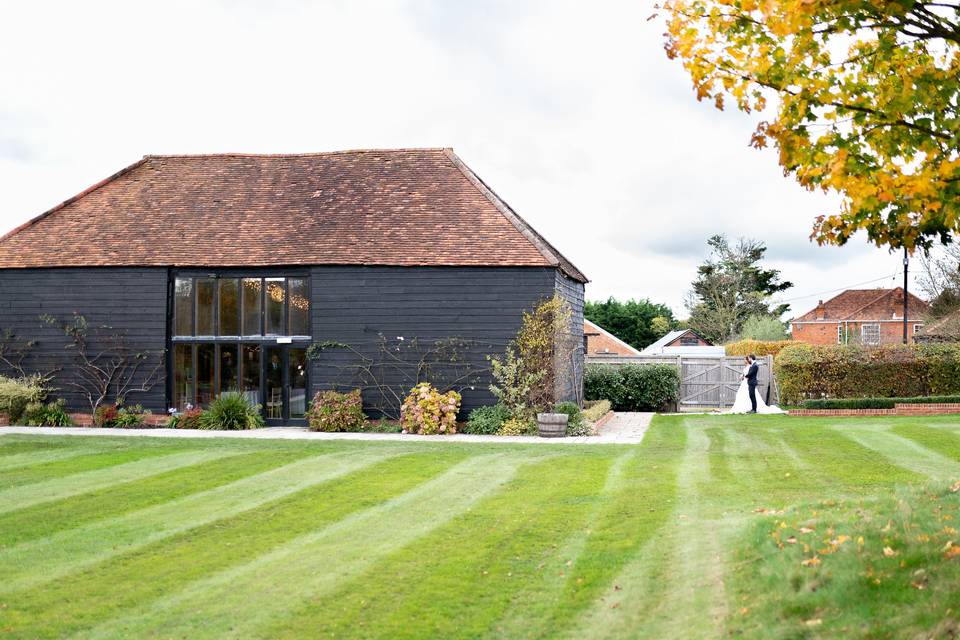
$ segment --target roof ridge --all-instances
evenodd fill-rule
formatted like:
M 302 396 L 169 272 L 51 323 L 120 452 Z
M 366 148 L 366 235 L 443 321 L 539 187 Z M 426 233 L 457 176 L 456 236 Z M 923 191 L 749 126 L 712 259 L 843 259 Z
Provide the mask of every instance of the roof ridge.
M 200 158 L 219 158 L 232 157 L 257 158 L 313 157 L 335 155 L 373 153 L 395 153 L 417 151 L 444 152 L 453 149 L 449 147 L 403 147 L 399 148 L 377 148 L 337 150 L 313 152 L 283 153 L 220 152 L 189 154 L 145 154 L 142 159 L 163 159 L 170 158 L 177 159 Z
M 452 148 L 443 150 L 452 163 L 485 198 L 546 258 L 553 264 L 573 278 L 585 283 L 589 282 L 588 278 L 516 212 L 499 196 L 467 165 L 456 155 Z

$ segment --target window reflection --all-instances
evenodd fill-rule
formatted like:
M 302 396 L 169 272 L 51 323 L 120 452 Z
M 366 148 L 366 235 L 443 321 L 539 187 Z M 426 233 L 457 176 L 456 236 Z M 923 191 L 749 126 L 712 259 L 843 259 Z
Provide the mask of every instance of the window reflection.
M 196 311 L 196 335 L 203 336 L 210 336 L 214 335 L 214 294 L 215 280 L 210 278 L 196 279 L 197 292 Z
M 283 324 L 283 315 L 285 296 L 285 282 L 283 278 L 266 278 L 265 315 L 265 333 L 268 335 L 285 335 Z
M 190 278 L 177 278 L 175 282 L 174 305 L 175 326 L 174 331 L 174 335 L 181 336 L 188 336 L 193 335 L 193 320 L 192 316 L 193 308 L 193 280 Z
M 257 278 L 246 278 L 242 280 L 243 292 L 243 334 L 248 336 L 261 335 L 261 279 Z
M 219 328 L 218 335 L 225 336 L 239 336 L 239 305 L 238 292 L 239 285 L 237 279 L 219 279 L 219 306 L 218 310 L 219 318 Z

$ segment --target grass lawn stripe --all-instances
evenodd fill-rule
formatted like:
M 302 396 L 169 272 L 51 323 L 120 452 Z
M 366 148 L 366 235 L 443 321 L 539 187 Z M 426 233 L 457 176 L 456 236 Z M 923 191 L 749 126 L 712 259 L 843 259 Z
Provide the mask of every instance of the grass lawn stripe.
M 552 608 L 551 600 L 539 597 L 542 589 L 556 577 L 575 579 L 570 567 L 575 559 L 560 550 L 590 527 L 589 517 L 604 500 L 602 490 L 612 465 L 610 456 L 567 456 L 523 466 L 512 480 L 495 493 L 441 527 L 407 545 L 333 593 L 316 597 L 273 627 L 260 629 L 254 636 L 268 638 L 341 637 L 349 635 L 376 638 L 477 637 L 493 631 L 504 612 L 519 608 L 531 619 L 542 619 Z M 457 585 L 473 583 L 467 593 Z
M 0 490 L 0 514 L 47 502 L 81 494 L 88 491 L 170 471 L 182 467 L 223 457 L 229 454 L 229 450 L 206 449 L 175 452 L 161 450 L 164 455 L 153 455 L 143 459 L 34 483 L 12 487 L 5 490 Z
M 79 637 L 107 638 L 155 635 L 172 636 L 250 638 L 255 630 L 285 618 L 309 597 L 321 597 L 353 577 L 365 571 L 396 550 L 449 521 L 510 480 L 523 458 L 517 455 L 497 454 L 475 456 L 416 488 L 379 506 L 352 514 L 330 526 L 292 539 L 282 546 L 250 563 L 196 582 L 146 608 L 108 622 Z M 464 541 L 449 541 L 458 545 Z
M 315 484 L 333 479 L 374 463 L 393 454 L 389 449 L 380 448 L 373 450 L 314 456 L 247 477 L 223 486 L 113 518 L 99 521 L 0 551 L 0 574 L 6 578 L 0 582 L 0 595 L 9 593 L 55 579 L 118 555 L 138 549 L 168 537 L 242 512 L 281 498 Z
M 99 448 L 89 450 L 78 456 L 7 470 L 0 473 L 0 495 L 10 488 L 49 481 L 55 481 L 70 475 L 106 470 L 126 464 L 167 455 L 171 453 L 170 449 L 159 447 L 132 447 L 128 446 L 105 449 Z M 0 498 L 0 507 L 4 506 L 3 497 Z M 181 452 L 184 448 L 175 450 Z
M 0 456 L 0 472 L 43 464 L 91 454 L 96 452 L 96 448 L 82 447 L 71 448 L 61 447 L 45 447 L 13 454 Z
M 939 425 L 937 427 L 914 423 L 907 423 L 899 422 L 893 425 L 893 432 L 945 457 L 960 462 L 960 435 Z
M 847 436 L 872 449 L 890 461 L 896 460 L 898 464 L 920 474 L 924 474 L 933 480 L 943 481 L 960 477 L 960 464 L 929 449 L 908 438 L 903 437 L 886 429 L 874 427 L 866 428 L 846 425 L 842 427 Z
M 818 418 L 804 420 L 793 418 L 789 426 L 781 430 L 785 442 L 820 475 L 831 482 L 836 489 L 836 495 L 853 492 L 857 492 L 877 486 L 892 486 L 897 484 L 925 482 L 925 477 L 877 455 L 875 451 L 854 441 L 823 423 L 817 423 Z
M 5 611 L 5 617 L 20 635 L 32 637 L 59 637 L 82 631 L 136 607 L 149 606 L 154 600 L 212 574 L 253 560 L 291 539 L 336 522 L 352 513 L 377 506 L 449 469 L 467 456 L 466 452 L 432 452 L 397 456 L 308 488 L 268 504 L 170 538 L 133 553 L 123 555 L 52 583 L 18 594 Z
M 0 514 L 0 549 L 51 535 L 63 530 L 75 528 L 99 520 L 110 518 L 227 484 L 307 456 L 309 451 L 272 451 L 258 452 L 225 450 L 226 457 L 202 462 L 138 480 L 109 486 L 65 499 L 44 503 L 23 509 Z
M 558 603 L 567 598 L 570 582 L 577 583 L 572 592 L 578 593 L 583 582 L 578 572 L 582 555 L 593 532 L 592 527 L 618 498 L 623 490 L 628 466 L 639 458 L 638 449 L 631 447 L 629 452 L 616 457 L 608 471 L 604 485 L 599 493 L 599 499 L 585 520 L 585 526 L 567 539 L 563 546 L 550 554 L 550 562 L 539 566 L 537 575 L 525 578 L 523 589 L 513 594 L 513 601 L 521 600 L 529 602 L 533 599 L 545 600 L 551 603 Z M 555 626 L 554 616 L 532 617 L 525 606 L 513 606 L 495 622 L 496 635 L 503 637 L 536 637 L 553 630 Z
M 39 438 L 35 436 L 16 434 L 7 434 L 0 436 L 0 458 L 18 454 L 65 449 L 83 448 L 75 439 L 70 442 L 48 438 Z M 97 447 L 100 451 L 106 448 L 101 445 Z
M 679 516 L 689 517 L 689 505 L 683 502 L 683 494 L 692 480 L 690 466 L 695 457 L 699 457 L 703 470 L 709 473 L 710 438 L 703 430 L 689 427 L 688 416 L 657 417 L 651 426 L 681 436 L 682 447 L 672 455 L 672 471 L 669 475 L 670 487 L 665 487 L 667 499 L 662 501 L 667 510 L 661 517 L 659 525 L 637 550 L 632 560 L 619 571 L 611 583 L 577 619 L 574 626 L 566 628 L 556 636 L 574 638 L 607 638 L 637 635 L 637 630 L 649 627 L 660 610 L 672 603 L 668 591 L 675 586 L 678 571 L 682 571 L 683 554 L 689 550 L 676 548 L 678 537 L 677 527 L 682 521 Z

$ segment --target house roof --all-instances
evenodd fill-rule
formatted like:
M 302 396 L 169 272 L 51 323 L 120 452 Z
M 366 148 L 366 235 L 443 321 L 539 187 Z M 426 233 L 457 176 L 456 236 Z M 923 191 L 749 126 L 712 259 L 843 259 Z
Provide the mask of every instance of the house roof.
M 588 338 L 588 354 L 600 353 L 599 354 L 607 353 L 619 355 L 640 355 L 640 351 L 617 337 L 590 320 L 584 319 L 584 333 Z
M 821 300 L 815 308 L 792 320 L 791 322 L 840 321 L 869 321 L 893 319 L 896 314 L 902 314 L 903 302 L 903 287 L 890 289 L 855 289 L 847 290 L 825 302 Z M 908 312 L 911 316 L 916 313 L 917 318 L 928 310 L 927 302 L 908 292 L 909 304 Z
M 689 333 L 696 336 L 705 342 L 710 343 L 692 329 L 681 329 L 671 331 L 653 343 L 642 350 L 641 354 L 657 353 L 672 342 L 684 335 Z
M 147 156 L 0 238 L 0 268 L 75 266 L 256 266 L 309 264 L 434 265 L 467 266 L 551 266 L 584 283 L 588 279 L 517 214 L 453 153 L 452 149 L 394 149 L 282 155 L 215 154 L 211 155 Z

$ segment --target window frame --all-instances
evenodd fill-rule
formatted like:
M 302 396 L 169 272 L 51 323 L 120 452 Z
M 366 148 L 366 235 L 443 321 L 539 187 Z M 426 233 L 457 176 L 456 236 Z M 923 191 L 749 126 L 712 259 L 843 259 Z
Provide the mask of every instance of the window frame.
M 221 345 L 236 345 L 238 386 L 242 385 L 243 366 L 242 357 L 245 346 L 259 346 L 261 360 L 260 383 L 261 403 L 264 386 L 262 362 L 265 346 L 272 344 L 292 344 L 306 348 L 312 340 L 312 284 L 310 269 L 227 269 L 215 271 L 191 269 L 170 270 L 168 292 L 167 346 L 171 357 L 167 358 L 167 401 L 169 406 L 179 410 L 183 407 L 172 404 L 177 400 L 175 390 L 176 367 L 174 354 L 177 347 L 187 347 L 190 355 L 188 388 L 192 391 L 192 398 L 188 402 L 196 407 L 199 391 L 197 381 L 198 346 L 203 345 L 213 345 L 213 397 L 219 396 L 222 376 L 220 363 Z M 220 335 L 220 281 L 234 279 L 238 281 L 238 293 L 239 335 Z M 311 334 L 289 335 L 289 279 L 304 279 L 308 302 L 307 317 L 307 328 Z M 267 278 L 282 278 L 284 297 L 281 330 L 285 333 L 266 335 L 266 306 L 265 302 Z M 213 323 L 214 335 L 197 335 L 197 280 L 213 278 Z M 244 324 L 243 281 L 248 278 L 260 280 L 259 304 L 259 335 L 245 335 Z M 177 325 L 177 280 L 191 279 L 190 306 L 190 335 L 176 335 Z
M 861 344 L 869 346 L 877 346 L 881 344 L 881 325 L 878 323 L 863 323 L 861 326 Z M 876 330 L 876 342 L 867 341 L 866 331 L 868 328 Z

